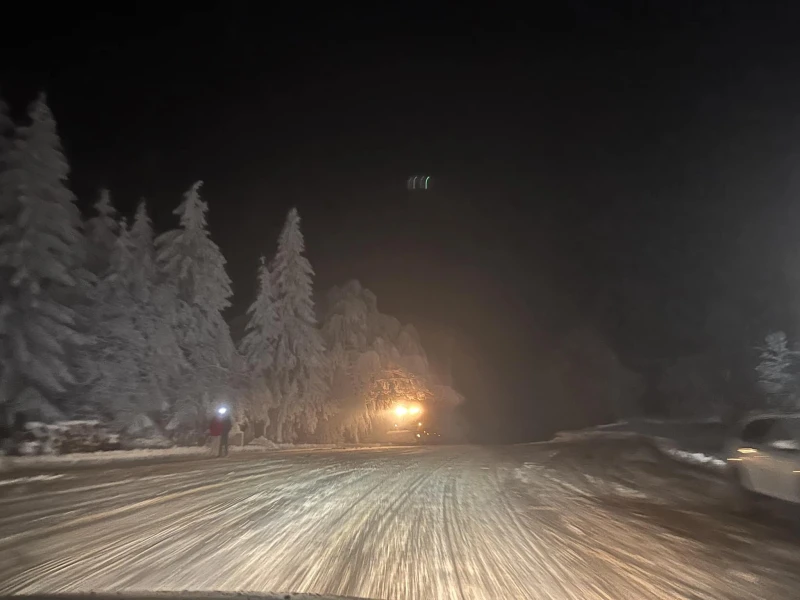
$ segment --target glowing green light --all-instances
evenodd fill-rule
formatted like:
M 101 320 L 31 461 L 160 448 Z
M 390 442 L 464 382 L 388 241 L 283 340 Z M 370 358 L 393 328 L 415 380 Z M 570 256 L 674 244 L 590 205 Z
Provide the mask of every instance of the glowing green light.
M 425 184 L 424 186 L 427 191 L 428 188 L 428 184 L 430 177 L 429 175 L 425 180 Z

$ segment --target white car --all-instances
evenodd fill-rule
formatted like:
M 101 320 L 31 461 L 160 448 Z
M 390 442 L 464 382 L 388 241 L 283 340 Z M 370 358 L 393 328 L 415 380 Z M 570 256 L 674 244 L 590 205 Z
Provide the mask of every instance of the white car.
M 765 496 L 800 505 L 800 414 L 762 414 L 749 417 L 741 421 L 727 441 L 726 453 L 733 494 L 734 507 L 738 510 L 751 511 L 758 496 Z

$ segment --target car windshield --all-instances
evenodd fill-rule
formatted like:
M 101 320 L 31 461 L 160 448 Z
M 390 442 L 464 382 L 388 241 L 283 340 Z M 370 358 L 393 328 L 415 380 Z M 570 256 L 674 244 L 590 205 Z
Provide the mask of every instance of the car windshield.
M 2 2 L 0 58 L 0 594 L 48 600 L 48 594 L 109 596 L 179 594 L 271 594 L 299 600 L 307 593 L 382 600 L 800 599 L 800 529 L 786 520 L 800 504 L 800 417 L 800 380 L 800 1 L 548 1 L 502 10 L 502 3 L 288 2 Z

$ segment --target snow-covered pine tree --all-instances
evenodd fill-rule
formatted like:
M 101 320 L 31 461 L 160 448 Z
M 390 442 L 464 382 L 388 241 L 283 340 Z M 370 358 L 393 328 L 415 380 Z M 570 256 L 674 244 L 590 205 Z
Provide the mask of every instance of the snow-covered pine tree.
M 81 409 L 85 416 L 100 417 L 111 420 L 124 427 L 130 425 L 142 413 L 142 405 L 149 395 L 142 385 L 141 364 L 145 354 L 144 338 L 136 327 L 142 309 L 135 301 L 131 293 L 131 278 L 134 261 L 132 245 L 127 225 L 124 219 L 119 228 L 119 233 L 108 258 L 108 265 L 95 287 L 93 295 L 92 331 L 97 341 L 91 348 L 83 362 L 89 385 L 85 395 L 87 402 Z
M 246 328 L 246 332 L 239 349 L 249 365 L 261 375 L 266 376 L 267 372 L 273 365 L 275 346 L 278 335 L 278 324 L 276 300 L 273 290 L 272 279 L 264 257 L 262 255 L 258 272 L 259 287 L 256 299 L 248 309 L 249 320 Z
M 69 168 L 62 151 L 55 121 L 42 94 L 32 105 L 29 114 L 32 122 L 28 127 L 22 128 L 10 154 L 8 166 L 4 173 L 3 196 L 11 200 L 3 203 L 0 225 L 0 269 L 9 277 L 2 291 L 3 328 L 0 332 L 0 351 L 3 367 L 0 383 L 0 398 L 15 410 L 39 410 L 45 416 L 55 416 L 58 412 L 53 406 L 77 380 L 68 355 L 71 349 L 87 344 L 92 340 L 75 329 L 79 314 L 64 301 L 75 297 L 69 292 L 87 284 L 83 269 L 83 241 L 80 231 L 80 215 L 73 195 L 66 185 Z
M 159 279 L 158 268 L 156 264 L 154 234 L 151 221 L 147 212 L 146 202 L 142 200 L 137 207 L 133 224 L 130 230 L 130 239 L 132 259 L 132 270 L 130 277 L 133 295 L 139 305 L 144 305 L 151 302 L 154 288 Z
M 94 207 L 96 214 L 86 222 L 86 236 L 88 247 L 87 267 L 96 277 L 102 277 L 108 265 L 111 254 L 114 249 L 119 231 L 115 208 L 112 204 L 109 189 L 103 189 Z
M 362 296 L 369 292 L 363 289 L 357 280 L 352 280 L 340 287 L 336 286 L 326 293 L 326 309 L 322 327 L 322 333 L 328 348 L 333 348 L 337 345 L 341 346 L 343 350 L 349 353 L 359 353 L 367 350 L 370 320 L 368 307 Z
M 340 287 L 336 286 L 326 293 L 324 316 L 321 329 L 327 350 L 330 388 L 328 403 L 335 416 L 327 422 L 325 428 L 320 432 L 326 441 L 341 441 L 345 432 L 353 440 L 358 441 L 364 421 L 363 417 L 366 412 L 366 397 L 356 393 L 357 384 L 362 378 L 356 367 L 362 354 L 367 351 L 369 331 L 369 310 L 363 296 L 368 293 L 355 279 Z
M 278 247 L 272 270 L 276 300 L 276 311 L 279 327 L 273 368 L 275 391 L 279 405 L 277 413 L 275 431 L 277 442 L 283 441 L 287 423 L 294 420 L 302 428 L 313 432 L 318 414 L 327 415 L 326 403 L 328 388 L 326 377 L 325 349 L 322 337 L 317 327 L 312 296 L 312 285 L 313 269 L 304 255 L 304 240 L 300 228 L 300 219 L 297 210 L 293 208 L 288 214 L 286 222 L 279 238 Z
M 116 349 L 106 346 L 109 335 L 109 319 L 118 319 L 110 316 L 117 308 L 109 305 L 118 302 L 113 296 L 108 280 L 114 276 L 111 260 L 120 250 L 117 246 L 120 227 L 116 219 L 116 211 L 111 203 L 109 190 L 102 190 L 95 205 L 96 215 L 86 222 L 84 239 L 87 269 L 94 277 L 93 284 L 86 293 L 86 302 L 81 302 L 77 309 L 82 318 L 80 326 L 95 336 L 96 344 L 81 349 L 77 356 L 77 366 L 83 386 L 75 390 L 67 402 L 68 412 L 74 417 L 113 418 L 114 412 L 110 402 L 117 400 L 113 396 L 114 382 L 110 379 L 103 381 L 103 373 L 113 369 L 113 361 L 117 360 Z
M 781 410 L 788 409 L 795 409 L 797 404 L 795 393 L 795 377 L 793 371 L 797 352 L 789 349 L 786 333 L 779 331 L 768 334 L 765 339 L 765 346 L 760 348 L 760 361 L 756 368 L 759 384 L 766 395 L 770 407 Z
M 183 201 L 174 212 L 180 219 L 180 228 L 164 233 L 156 239 L 157 260 L 164 277 L 176 285 L 176 334 L 182 350 L 191 367 L 187 374 L 175 408 L 178 420 L 199 427 L 204 427 L 207 412 L 211 403 L 228 394 L 230 366 L 235 353 L 228 326 L 222 316 L 222 311 L 229 306 L 232 293 L 229 279 L 225 271 L 225 259 L 216 244 L 211 240 L 206 224 L 207 205 L 200 197 L 199 192 L 202 182 L 198 181 L 186 193 Z
M 176 333 L 177 298 L 174 283 L 161 277 L 156 263 L 153 228 L 147 212 L 146 202 L 142 200 L 138 206 L 130 233 L 131 255 L 132 260 L 129 271 L 131 295 L 136 306 L 136 327 L 143 339 L 145 346 L 139 367 L 141 375 L 142 387 L 146 390 L 148 401 L 142 409 L 147 412 L 167 411 L 175 400 L 175 390 L 179 387 L 181 372 L 188 366 L 178 341 Z
M 268 412 L 272 405 L 274 396 L 271 390 L 273 364 L 276 344 L 279 333 L 276 302 L 271 274 L 262 255 L 258 272 L 259 287 L 256 298 L 247 311 L 249 316 L 245 335 L 240 344 L 240 351 L 247 374 L 249 392 L 244 400 L 243 414 L 251 421 L 261 421 L 268 424 L 269 420 Z

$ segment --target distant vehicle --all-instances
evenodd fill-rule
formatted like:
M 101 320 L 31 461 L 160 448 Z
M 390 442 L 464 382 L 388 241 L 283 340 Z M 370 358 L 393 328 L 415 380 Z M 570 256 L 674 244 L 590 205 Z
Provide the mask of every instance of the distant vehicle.
M 420 443 L 424 433 L 422 417 L 425 411 L 423 405 L 418 402 L 397 402 L 384 414 L 383 427 L 386 431 L 385 436 L 386 441 L 404 444 L 413 444 Z
M 753 510 L 759 497 L 768 497 L 800 505 L 800 413 L 792 414 L 761 414 L 751 416 L 740 421 L 726 441 L 725 447 L 733 508 L 741 512 L 749 512 Z

